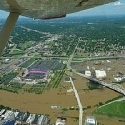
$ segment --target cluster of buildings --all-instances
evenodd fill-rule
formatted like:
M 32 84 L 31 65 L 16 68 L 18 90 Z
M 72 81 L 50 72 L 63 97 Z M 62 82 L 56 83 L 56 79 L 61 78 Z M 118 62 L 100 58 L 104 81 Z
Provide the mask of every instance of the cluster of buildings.
M 4 109 L 1 109 L 0 112 L 0 125 L 50 125 L 50 118 L 49 120 L 48 116 L 39 114 L 31 114 L 28 112 L 13 111 Z M 97 125 L 97 121 L 95 117 L 93 116 L 87 116 L 85 120 L 85 123 L 83 124 L 88 125 Z M 67 119 L 63 117 L 57 117 L 57 119 L 55 125 L 68 125 L 66 124 L 67 120 Z
M 49 118 L 45 115 L 35 114 L 31 114 L 28 112 L 22 112 L 18 111 L 14 112 L 10 110 L 7 110 L 3 109 L 1 110 L 0 111 L 0 125 L 28 125 L 26 124 L 31 125 L 49 125 L 50 123 L 50 122 Z
M 85 121 L 84 125 L 97 125 L 97 121 L 95 117 L 93 116 L 87 116 L 85 120 Z M 67 119 L 63 117 L 57 117 L 57 120 L 55 125 L 68 125 L 66 123 Z
M 106 72 L 103 70 L 94 70 L 94 76 L 98 79 L 101 79 L 99 80 L 106 78 Z M 93 74 L 92 75 L 91 71 L 87 70 L 89 71 L 85 71 L 85 75 L 89 77 L 91 77 Z
M 101 80 L 105 79 L 107 75 L 105 70 L 94 70 L 94 75 L 93 75 L 91 71 L 88 70 L 84 72 L 85 75 L 89 77 L 93 76 L 92 77 L 94 76 L 95 78 L 96 78 L 100 80 Z M 116 82 L 120 82 L 125 81 L 125 76 L 124 75 L 120 75 L 114 76 L 113 74 L 114 79 Z

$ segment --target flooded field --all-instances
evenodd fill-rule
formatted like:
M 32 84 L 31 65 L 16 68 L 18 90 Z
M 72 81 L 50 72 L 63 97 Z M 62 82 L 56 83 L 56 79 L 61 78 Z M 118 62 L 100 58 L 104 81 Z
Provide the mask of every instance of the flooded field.
M 120 122 L 118 121 L 124 118 L 110 117 L 102 115 L 99 115 L 93 114 L 93 112 L 96 108 L 97 110 L 97 106 L 94 106 L 100 103 L 99 102 L 105 103 L 107 101 L 111 99 L 120 95 L 119 93 L 115 92 L 114 91 L 107 88 L 100 89 L 90 90 L 84 90 L 85 88 L 87 89 L 88 87 L 86 83 L 88 82 L 85 78 L 81 78 L 80 76 L 73 74 L 73 78 L 75 78 L 74 83 L 78 91 L 80 99 L 81 99 L 81 104 L 82 102 L 83 107 L 91 106 L 92 107 L 84 111 L 83 116 L 83 121 L 85 120 L 86 116 L 92 115 L 96 116 L 98 123 L 102 123 L 99 125 L 123 125 L 125 124 L 124 122 Z
M 0 103 L 5 106 L 8 106 L 12 108 L 21 110 L 22 111 L 28 111 L 32 113 L 43 114 L 48 114 L 50 119 L 51 119 L 51 123 L 55 123 L 56 119 L 56 117 L 61 116 L 66 117 L 67 119 L 67 124 L 70 125 L 78 125 L 78 118 L 79 114 L 78 110 L 68 110 L 56 109 L 52 109 L 51 106 L 60 106 L 64 108 L 69 108 L 71 107 L 78 108 L 78 106 L 73 91 L 69 91 L 73 89 L 72 88 L 70 82 L 64 82 L 64 77 L 61 83 L 58 87 L 59 88 L 52 88 L 49 90 L 44 91 L 43 94 L 38 94 L 23 92 L 19 92 L 19 94 L 16 94 L 1 90 L 0 91 Z M 100 102 L 104 103 L 104 102 L 120 95 L 116 92 L 113 91 L 106 88 L 101 89 L 89 90 L 87 85 L 88 81 L 86 79 L 74 74 L 72 74 L 72 77 L 76 88 L 77 88 L 83 107 L 91 106 L 92 107 L 83 112 L 83 123 L 87 115 L 93 115 L 97 117 L 98 123 L 102 123 L 99 125 L 122 125 L 125 123 L 119 122 L 120 121 L 118 120 L 123 118 L 110 117 L 99 115 L 92 114 L 95 109 L 98 108 L 94 105 L 96 105 Z
M 63 116 L 68 118 L 68 119 L 67 123 L 70 125 L 74 125 L 72 124 L 78 122 L 76 119 L 77 116 L 78 118 L 78 111 L 76 110 L 72 110 L 64 111 L 61 109 L 52 109 L 51 106 L 60 106 L 64 108 L 73 107 L 77 107 L 77 104 L 76 99 L 75 99 L 73 94 L 69 95 L 67 94 L 66 96 L 66 90 L 70 89 L 70 83 L 68 83 L 62 82 L 62 83 L 59 88 L 55 89 L 53 89 L 46 91 L 42 94 L 26 93 L 22 93 L 20 92 L 19 94 L 11 93 L 6 91 L 0 90 L 0 104 L 5 105 L 3 106 L 8 106 L 15 109 L 19 109 L 21 111 L 28 111 L 32 113 L 43 114 L 48 114 L 50 119 L 51 119 L 51 123 L 55 123 L 57 117 L 59 116 Z M 63 86 L 65 87 L 62 87 Z

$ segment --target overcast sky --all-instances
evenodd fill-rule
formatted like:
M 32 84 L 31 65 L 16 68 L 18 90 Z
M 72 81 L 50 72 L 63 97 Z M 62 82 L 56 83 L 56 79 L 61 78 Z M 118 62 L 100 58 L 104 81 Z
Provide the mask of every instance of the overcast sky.
M 125 0 L 119 0 L 119 1 L 104 5 L 97 7 L 92 8 L 87 10 L 85 10 L 75 13 L 68 15 L 71 16 L 89 16 L 94 15 L 92 16 L 97 15 L 113 15 L 124 14 L 125 16 Z
M 119 1 L 112 3 L 104 5 L 90 9 L 86 10 L 71 14 L 67 15 L 67 17 L 72 16 L 90 16 L 94 15 L 92 16 L 99 15 L 113 15 L 124 14 L 125 16 L 125 0 L 119 0 Z M 8 13 L 4 11 L 0 11 L 0 18 L 6 18 L 8 15 Z M 21 19 L 21 16 L 20 17 Z

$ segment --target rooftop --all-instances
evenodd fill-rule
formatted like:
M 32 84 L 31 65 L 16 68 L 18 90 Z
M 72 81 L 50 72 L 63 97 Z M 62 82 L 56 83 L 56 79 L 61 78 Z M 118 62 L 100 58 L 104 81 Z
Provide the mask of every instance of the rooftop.
M 2 124 L 7 121 L 14 121 L 15 119 L 13 111 L 3 109 L 1 110 L 0 111 L 0 124 Z
M 85 121 L 85 125 L 97 125 L 97 122 L 95 117 L 93 116 L 87 116 Z
M 66 118 L 61 117 L 57 117 L 56 125 L 66 125 Z

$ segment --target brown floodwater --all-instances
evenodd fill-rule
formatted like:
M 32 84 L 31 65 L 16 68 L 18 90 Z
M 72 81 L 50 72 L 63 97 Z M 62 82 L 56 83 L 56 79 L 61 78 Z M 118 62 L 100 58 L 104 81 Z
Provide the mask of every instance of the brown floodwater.
M 50 119 L 51 119 L 51 123 L 55 123 L 56 119 L 56 117 L 61 116 L 66 117 L 67 119 L 67 124 L 70 125 L 74 125 L 78 124 L 78 120 L 77 120 L 73 117 L 77 117 L 79 116 L 79 112 L 76 110 L 62 112 L 62 110 L 60 109 L 51 109 L 51 106 L 60 106 L 65 108 L 72 107 L 78 107 L 76 100 L 76 99 L 73 92 L 69 93 L 67 93 L 67 90 L 71 89 L 71 84 L 66 82 L 65 83 L 63 78 L 63 81 L 59 87 L 55 89 L 51 89 L 48 91 L 44 91 L 44 93 L 42 94 L 27 93 L 21 92 L 18 94 L 13 93 L 1 90 L 0 91 L 0 104 L 11 107 L 11 108 L 18 109 L 22 111 L 28 111 L 32 113 L 43 114 L 48 114 Z M 77 75 L 73 74 L 73 76 L 71 77 L 75 78 L 74 83 L 78 91 L 83 107 L 90 106 L 93 108 L 91 108 L 89 109 L 84 112 L 83 117 L 83 123 L 84 121 L 86 116 L 90 115 L 94 115 L 91 113 L 98 107 L 93 107 L 95 105 L 101 102 L 105 103 L 104 102 L 115 97 L 119 96 L 121 94 L 118 94 L 118 93 L 106 88 L 104 88 L 100 90 L 98 89 L 90 91 L 86 90 L 83 90 L 88 88 L 86 83 L 89 81 Z M 122 118 L 112 117 L 110 117 L 102 115 L 96 115 L 94 114 L 96 116 L 98 123 L 100 123 L 104 125 L 125 125 L 125 123 L 121 122 L 118 121 L 123 119 Z

